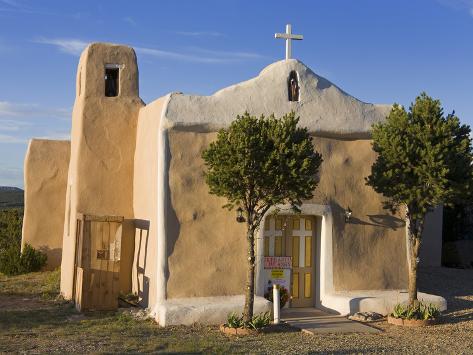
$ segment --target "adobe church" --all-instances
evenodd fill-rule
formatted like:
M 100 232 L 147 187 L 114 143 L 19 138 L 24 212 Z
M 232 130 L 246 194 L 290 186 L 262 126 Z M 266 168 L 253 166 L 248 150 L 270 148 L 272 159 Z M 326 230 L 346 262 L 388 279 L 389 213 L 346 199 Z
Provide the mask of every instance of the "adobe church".
M 271 309 L 271 304 L 262 297 L 271 283 L 282 283 L 292 295 L 288 307 L 315 307 L 342 314 L 373 310 L 386 314 L 394 304 L 407 299 L 407 270 L 406 227 L 402 215 L 392 215 L 382 208 L 383 197 L 364 184 L 376 155 L 371 148 L 370 129 L 373 123 L 384 121 L 392 106 L 364 103 L 351 96 L 297 60 L 288 58 L 269 65 L 254 78 L 223 89 L 209 96 L 170 93 L 146 105 L 139 96 L 137 59 L 132 47 L 94 42 L 83 51 L 78 65 L 70 141 L 31 140 L 25 160 L 25 207 L 23 242 L 48 252 L 48 268 L 61 267 L 61 292 L 65 298 L 88 303 L 90 309 L 104 300 L 115 302 L 118 294 L 136 293 L 141 306 L 146 307 L 161 325 L 223 322 L 230 311 L 242 311 L 246 272 L 246 249 L 245 224 L 237 222 L 235 213 L 222 208 L 227 201 L 210 194 L 204 179 L 205 168 L 201 154 L 215 138 L 219 129 L 228 127 L 239 113 L 281 116 L 293 110 L 312 135 L 315 148 L 323 157 L 319 184 L 311 200 L 304 201 L 301 214 L 294 214 L 285 205 L 268 212 L 257 239 L 255 313 Z M 429 217 L 421 256 L 423 264 L 440 265 L 442 210 L 438 209 Z M 444 298 L 420 293 L 419 298 L 447 307 Z

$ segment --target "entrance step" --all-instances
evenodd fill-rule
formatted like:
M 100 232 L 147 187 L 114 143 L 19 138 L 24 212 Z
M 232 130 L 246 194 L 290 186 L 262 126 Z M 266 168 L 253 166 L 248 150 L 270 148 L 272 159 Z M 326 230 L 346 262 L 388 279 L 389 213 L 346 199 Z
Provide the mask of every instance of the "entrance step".
M 326 333 L 380 333 L 381 330 L 358 322 L 352 321 L 342 316 L 330 314 L 314 308 L 290 308 L 281 310 L 281 319 L 292 326 L 301 329 L 303 332 L 311 334 Z

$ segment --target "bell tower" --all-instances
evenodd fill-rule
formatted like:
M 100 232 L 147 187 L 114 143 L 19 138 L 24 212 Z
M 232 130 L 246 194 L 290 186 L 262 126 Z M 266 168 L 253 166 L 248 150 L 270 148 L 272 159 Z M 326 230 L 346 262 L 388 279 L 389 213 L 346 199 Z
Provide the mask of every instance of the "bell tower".
M 76 85 L 76 97 L 73 111 L 71 137 L 71 157 L 69 167 L 63 245 L 63 251 L 61 279 L 61 292 L 67 299 L 72 297 L 77 213 L 120 216 L 127 218 L 133 218 L 133 176 L 137 121 L 140 108 L 144 105 L 138 94 L 138 70 L 136 56 L 133 49 L 126 46 L 103 43 L 92 43 L 84 50 L 79 61 Z

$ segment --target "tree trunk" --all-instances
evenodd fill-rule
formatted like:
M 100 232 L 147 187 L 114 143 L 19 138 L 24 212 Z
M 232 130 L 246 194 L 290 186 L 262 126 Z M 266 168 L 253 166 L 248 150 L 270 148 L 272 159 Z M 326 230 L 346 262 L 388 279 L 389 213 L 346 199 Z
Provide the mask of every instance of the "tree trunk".
M 417 295 L 417 275 L 419 259 L 418 260 L 423 228 L 424 219 L 423 218 L 420 220 L 410 220 L 408 231 L 409 248 L 408 252 L 410 259 L 409 265 L 408 284 L 409 304 L 413 305 L 418 302 Z
M 411 245 L 411 255 L 410 259 L 409 276 L 408 286 L 409 300 L 409 304 L 412 305 L 417 302 L 417 253 L 413 251 L 415 248 L 410 241 Z
M 254 228 L 248 223 L 247 239 L 248 245 L 247 271 L 247 275 L 245 295 L 245 303 L 243 313 L 243 320 L 245 323 L 251 321 L 253 317 L 254 299 L 254 293 L 255 271 L 255 262 L 254 239 Z

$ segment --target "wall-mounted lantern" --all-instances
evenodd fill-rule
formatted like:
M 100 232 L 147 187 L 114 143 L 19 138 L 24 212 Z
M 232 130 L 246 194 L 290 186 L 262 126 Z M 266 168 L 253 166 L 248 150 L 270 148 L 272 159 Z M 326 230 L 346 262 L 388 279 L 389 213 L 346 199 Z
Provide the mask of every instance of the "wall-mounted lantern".
M 349 206 L 344 212 L 345 214 L 345 223 L 349 223 L 352 215 L 352 211 Z
M 243 216 L 243 209 L 240 207 L 238 207 L 236 211 L 237 213 L 236 221 L 239 223 L 241 223 L 245 222 L 245 218 Z

